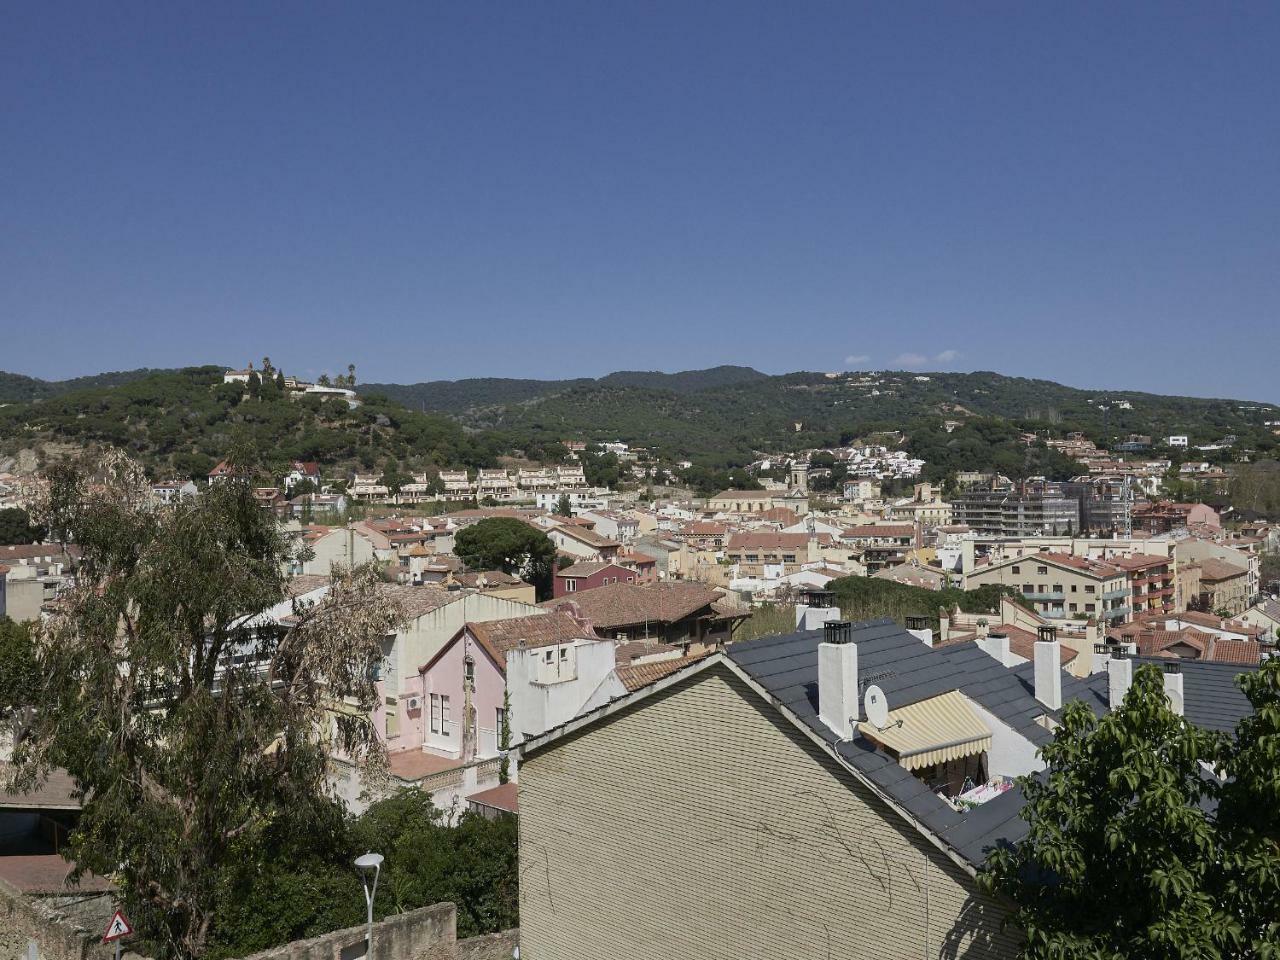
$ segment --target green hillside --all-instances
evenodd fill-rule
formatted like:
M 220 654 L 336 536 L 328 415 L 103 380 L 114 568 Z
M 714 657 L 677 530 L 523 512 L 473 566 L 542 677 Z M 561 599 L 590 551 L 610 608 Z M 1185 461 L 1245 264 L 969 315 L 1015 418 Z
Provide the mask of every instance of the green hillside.
M 39 448 L 52 444 L 120 446 L 142 459 L 156 476 L 204 476 L 214 464 L 234 450 L 243 452 L 267 468 L 276 469 L 295 459 L 368 470 L 384 467 L 388 459 L 413 467 L 463 465 L 475 467 L 493 465 L 501 448 L 498 437 L 470 435 L 459 423 L 442 416 L 416 413 L 384 399 L 373 398 L 352 410 L 341 398 L 289 397 L 268 379 L 257 396 L 248 396 L 239 384 L 222 384 L 223 367 L 207 366 L 153 374 L 118 386 L 80 390 L 0 408 L 0 454 L 10 454 L 23 447 Z
M 129 448 L 158 473 L 201 474 L 238 444 L 257 448 L 266 463 L 312 458 L 331 468 L 374 469 L 394 458 L 407 468 L 492 465 L 505 453 L 555 461 L 564 455 L 560 440 L 626 441 L 665 461 L 686 459 L 715 471 L 744 465 L 769 452 L 846 444 L 884 431 L 902 434 L 892 440 L 928 462 L 927 475 L 939 480 L 961 469 L 995 468 L 1012 475 L 1071 475 L 1076 465 L 1040 444 L 1023 443 L 1022 432 L 1059 437 L 1077 429 L 1104 446 L 1134 434 L 1151 435 L 1158 443 L 1169 434 L 1188 434 L 1193 445 L 1237 437 L 1233 451 L 1214 455 L 1223 460 L 1249 449 L 1257 459 L 1274 459 L 1277 439 L 1264 421 L 1280 419 L 1276 406 L 1243 401 L 1082 390 L 1047 381 L 992 374 L 800 373 L 772 376 L 739 366 L 678 373 L 620 372 L 598 379 L 547 381 L 491 378 L 407 385 L 365 384 L 358 388 L 365 403 L 353 411 L 341 400 L 283 396 L 269 380 L 258 396 L 246 397 L 241 387 L 221 384 L 222 368 L 209 366 L 173 371 L 105 374 L 77 390 L 6 374 L 0 380 L 16 389 L 58 391 L 0 407 L 0 455 L 43 444 L 114 444 Z
M 52 397 L 79 390 L 113 387 L 132 382 L 156 374 L 170 371 L 146 368 L 127 371 L 111 372 L 59 381 L 49 381 L 17 374 L 0 371 L 0 403 L 11 403 Z

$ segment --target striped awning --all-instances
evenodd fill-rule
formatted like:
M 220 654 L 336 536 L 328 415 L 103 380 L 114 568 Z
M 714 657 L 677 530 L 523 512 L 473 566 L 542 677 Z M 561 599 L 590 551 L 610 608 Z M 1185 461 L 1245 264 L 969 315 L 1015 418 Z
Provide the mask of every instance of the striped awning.
M 885 727 L 881 730 L 865 720 L 858 725 L 862 735 L 879 743 L 896 755 L 901 766 L 910 771 L 987 751 L 991 744 L 991 732 L 976 715 L 963 695 L 955 690 L 939 696 L 891 710 Z

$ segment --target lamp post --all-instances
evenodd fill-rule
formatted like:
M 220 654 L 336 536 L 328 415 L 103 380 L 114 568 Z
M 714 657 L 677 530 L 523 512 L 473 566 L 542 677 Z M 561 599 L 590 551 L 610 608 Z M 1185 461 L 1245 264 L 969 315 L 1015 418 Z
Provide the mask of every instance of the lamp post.
M 366 853 L 355 860 L 355 865 L 360 872 L 364 890 L 367 906 L 366 960 L 371 960 L 372 949 L 373 906 L 381 865 L 384 859 L 381 854 L 373 853 Z

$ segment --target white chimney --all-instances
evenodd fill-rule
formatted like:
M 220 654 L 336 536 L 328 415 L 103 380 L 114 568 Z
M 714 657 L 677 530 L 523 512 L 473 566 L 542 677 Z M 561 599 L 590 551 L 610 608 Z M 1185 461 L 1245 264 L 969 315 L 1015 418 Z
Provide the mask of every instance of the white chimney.
M 1132 661 L 1126 657 L 1114 657 L 1108 661 L 1107 665 L 1109 676 L 1109 707 L 1114 710 L 1119 708 L 1132 683 L 1133 666 Z
M 1006 667 L 1011 667 L 1015 665 L 1015 661 L 1011 651 L 1009 636 L 1001 632 L 989 633 L 981 634 L 974 640 L 977 646 L 1002 665 Z M 1018 662 L 1024 662 L 1019 658 Z
M 1034 646 L 1034 666 L 1033 671 L 1035 698 L 1052 710 L 1059 710 L 1062 705 L 1060 644 L 1055 634 L 1043 639 L 1037 640 Z
M 927 646 L 932 647 L 934 644 L 933 632 L 928 626 L 927 620 L 922 617 L 906 617 L 906 631 Z
M 1103 643 L 1094 643 L 1093 648 L 1090 673 L 1093 674 L 1107 670 L 1109 661 L 1111 657 L 1111 648 Z
M 1173 711 L 1179 715 L 1184 715 L 1183 678 L 1179 665 L 1174 664 L 1166 667 L 1166 671 L 1163 676 L 1165 694 Z
M 851 739 L 853 735 L 853 724 L 860 719 L 860 702 L 858 684 L 857 646 L 852 639 L 852 623 L 845 621 L 824 623 L 824 639 L 818 647 L 818 691 L 820 719 L 842 739 Z

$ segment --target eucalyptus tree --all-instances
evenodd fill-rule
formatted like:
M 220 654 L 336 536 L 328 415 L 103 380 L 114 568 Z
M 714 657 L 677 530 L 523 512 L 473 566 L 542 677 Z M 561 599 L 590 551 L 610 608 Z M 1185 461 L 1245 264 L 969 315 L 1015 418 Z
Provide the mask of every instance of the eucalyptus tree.
M 159 956 L 198 957 L 209 942 L 215 899 L 223 878 L 265 852 L 254 842 L 286 817 L 299 825 L 332 819 L 327 766 L 336 751 L 360 765 L 376 767 L 382 753 L 369 716 L 379 697 L 374 679 L 386 639 L 403 617 L 385 598 L 373 569 L 338 570 L 322 598 L 305 603 L 286 574 L 297 548 L 272 517 L 255 503 L 248 479 L 218 483 L 199 496 L 160 509 L 151 504 L 141 467 L 121 454 L 111 454 L 96 463 L 66 465 L 53 471 L 39 517 L 55 536 L 74 539 L 82 555 L 75 585 L 33 633 L 38 683 L 31 693 L 29 719 L 13 754 L 19 782 L 33 782 L 53 766 L 67 769 L 83 792 L 83 811 L 69 847 L 78 869 L 111 876 L 118 882 L 134 922 Z

